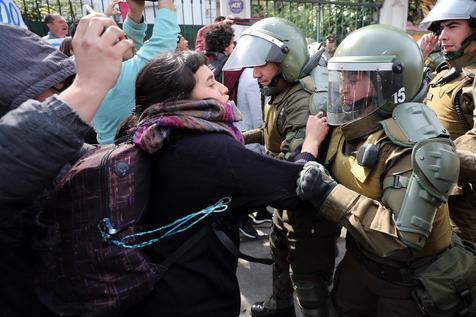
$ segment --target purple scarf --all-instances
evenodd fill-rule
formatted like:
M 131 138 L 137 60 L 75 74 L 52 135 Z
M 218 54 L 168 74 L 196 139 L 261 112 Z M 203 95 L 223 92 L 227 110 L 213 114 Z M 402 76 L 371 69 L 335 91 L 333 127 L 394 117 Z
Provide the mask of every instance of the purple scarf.
M 138 126 L 132 134 L 133 142 L 135 144 L 148 153 L 154 153 L 160 149 L 173 130 L 191 130 L 199 133 L 216 132 L 222 132 L 230 135 L 239 142 L 244 143 L 240 132 L 232 123 L 241 120 L 241 114 L 236 106 L 231 102 L 227 102 L 223 104 L 212 100 L 180 100 L 178 101 L 161 103 L 150 106 L 141 115 Z

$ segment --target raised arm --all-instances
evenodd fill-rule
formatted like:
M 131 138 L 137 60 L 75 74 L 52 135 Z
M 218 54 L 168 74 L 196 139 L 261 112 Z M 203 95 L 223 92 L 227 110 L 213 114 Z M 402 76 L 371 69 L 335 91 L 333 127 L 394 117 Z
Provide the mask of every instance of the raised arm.
M 30 100 L 8 113 L 0 119 L 0 167 L 0 205 L 9 204 L 19 200 L 33 199 L 51 182 L 63 166 L 75 157 L 83 144 L 83 139 L 90 128 L 88 124 L 106 93 L 114 84 L 119 74 L 123 53 L 132 47 L 132 42 L 124 39 L 124 33 L 108 18 L 101 14 L 84 17 L 80 22 L 73 43 L 76 59 L 77 75 L 72 85 L 57 97 L 53 96 L 43 102 Z

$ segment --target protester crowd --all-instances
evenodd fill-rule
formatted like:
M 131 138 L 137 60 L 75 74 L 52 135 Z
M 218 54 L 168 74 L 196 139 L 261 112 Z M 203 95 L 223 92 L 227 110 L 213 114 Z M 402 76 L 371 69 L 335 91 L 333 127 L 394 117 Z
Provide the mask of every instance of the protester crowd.
M 104 13 L 87 14 L 71 29 L 61 15 L 50 13 L 43 18 L 49 34 L 42 38 L 25 29 L 0 23 L 0 43 L 7 43 L 0 56 L 0 79 L 3 88 L 0 100 L 0 164 L 1 248 L 0 311 L 3 316 L 240 316 L 240 293 L 236 273 L 239 258 L 272 265 L 272 289 L 271 296 L 251 305 L 251 316 L 295 316 L 298 309 L 303 316 L 437 316 L 476 316 L 476 132 L 474 99 L 476 95 L 476 2 L 472 0 L 439 0 L 420 25 L 430 32 L 417 43 L 403 31 L 388 25 L 371 25 L 351 32 L 338 44 L 333 34 L 326 35 L 324 43 L 309 46 L 301 31 L 290 21 L 274 17 L 260 19 L 235 39 L 232 17 L 220 17 L 198 31 L 193 50 L 180 30 L 173 0 L 159 0 L 151 37 L 147 39 L 143 0 L 127 0 L 128 12 L 121 30 L 112 19 L 119 1 L 113 1 Z M 270 221 L 273 208 L 271 232 L 269 238 L 271 259 L 254 258 L 239 251 L 240 237 L 260 237 L 251 222 Z M 346 254 L 336 268 L 336 241 L 343 227 L 346 231 Z

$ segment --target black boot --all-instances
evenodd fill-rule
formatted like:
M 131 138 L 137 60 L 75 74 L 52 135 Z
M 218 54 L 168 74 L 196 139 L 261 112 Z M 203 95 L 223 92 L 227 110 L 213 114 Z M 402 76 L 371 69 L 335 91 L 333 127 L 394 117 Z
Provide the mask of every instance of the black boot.
M 251 307 L 251 316 L 254 317 L 295 317 L 295 310 L 294 305 L 274 310 L 275 309 L 270 309 L 266 308 L 263 301 L 259 302 L 255 302 Z

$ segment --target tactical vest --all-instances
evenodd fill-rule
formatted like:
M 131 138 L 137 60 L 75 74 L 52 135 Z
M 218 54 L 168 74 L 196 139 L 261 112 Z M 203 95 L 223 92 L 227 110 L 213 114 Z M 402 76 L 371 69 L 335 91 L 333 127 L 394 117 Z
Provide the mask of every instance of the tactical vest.
M 277 156 L 281 151 L 281 145 L 286 137 L 283 127 L 285 122 L 289 118 L 286 118 L 285 109 L 294 105 L 288 103 L 289 98 L 294 94 L 300 91 L 305 91 L 299 83 L 292 86 L 282 93 L 277 95 L 270 103 L 265 106 L 264 121 L 264 141 L 267 152 L 273 156 Z
M 352 190 L 367 197 L 382 202 L 383 185 L 382 179 L 388 168 L 387 163 L 388 158 L 392 153 L 391 149 L 384 154 L 382 150 L 385 147 L 397 147 L 390 140 L 383 130 L 379 130 L 368 135 L 362 142 L 364 144 L 376 144 L 379 150 L 378 160 L 375 166 L 371 169 L 359 165 L 354 154 L 346 155 L 344 152 L 345 139 L 341 127 L 334 129 L 325 162 L 330 168 L 337 182 Z M 451 228 L 449 222 L 449 216 L 447 204 L 444 204 L 437 212 L 433 224 L 433 229 L 423 249 L 414 253 L 414 257 L 419 257 L 433 255 L 447 248 L 450 242 L 451 234 Z M 407 168 L 411 170 L 411 162 Z
M 437 74 L 430 84 L 427 95 L 424 102 L 436 113 L 438 118 L 442 124 L 448 131 L 453 140 L 466 133 L 469 129 L 473 127 L 473 115 L 474 103 L 469 92 L 473 83 L 473 79 L 458 68 L 450 68 L 450 64 L 444 63 L 437 68 Z M 476 58 L 472 58 L 469 63 L 474 64 Z M 453 71 L 454 75 L 450 75 Z

